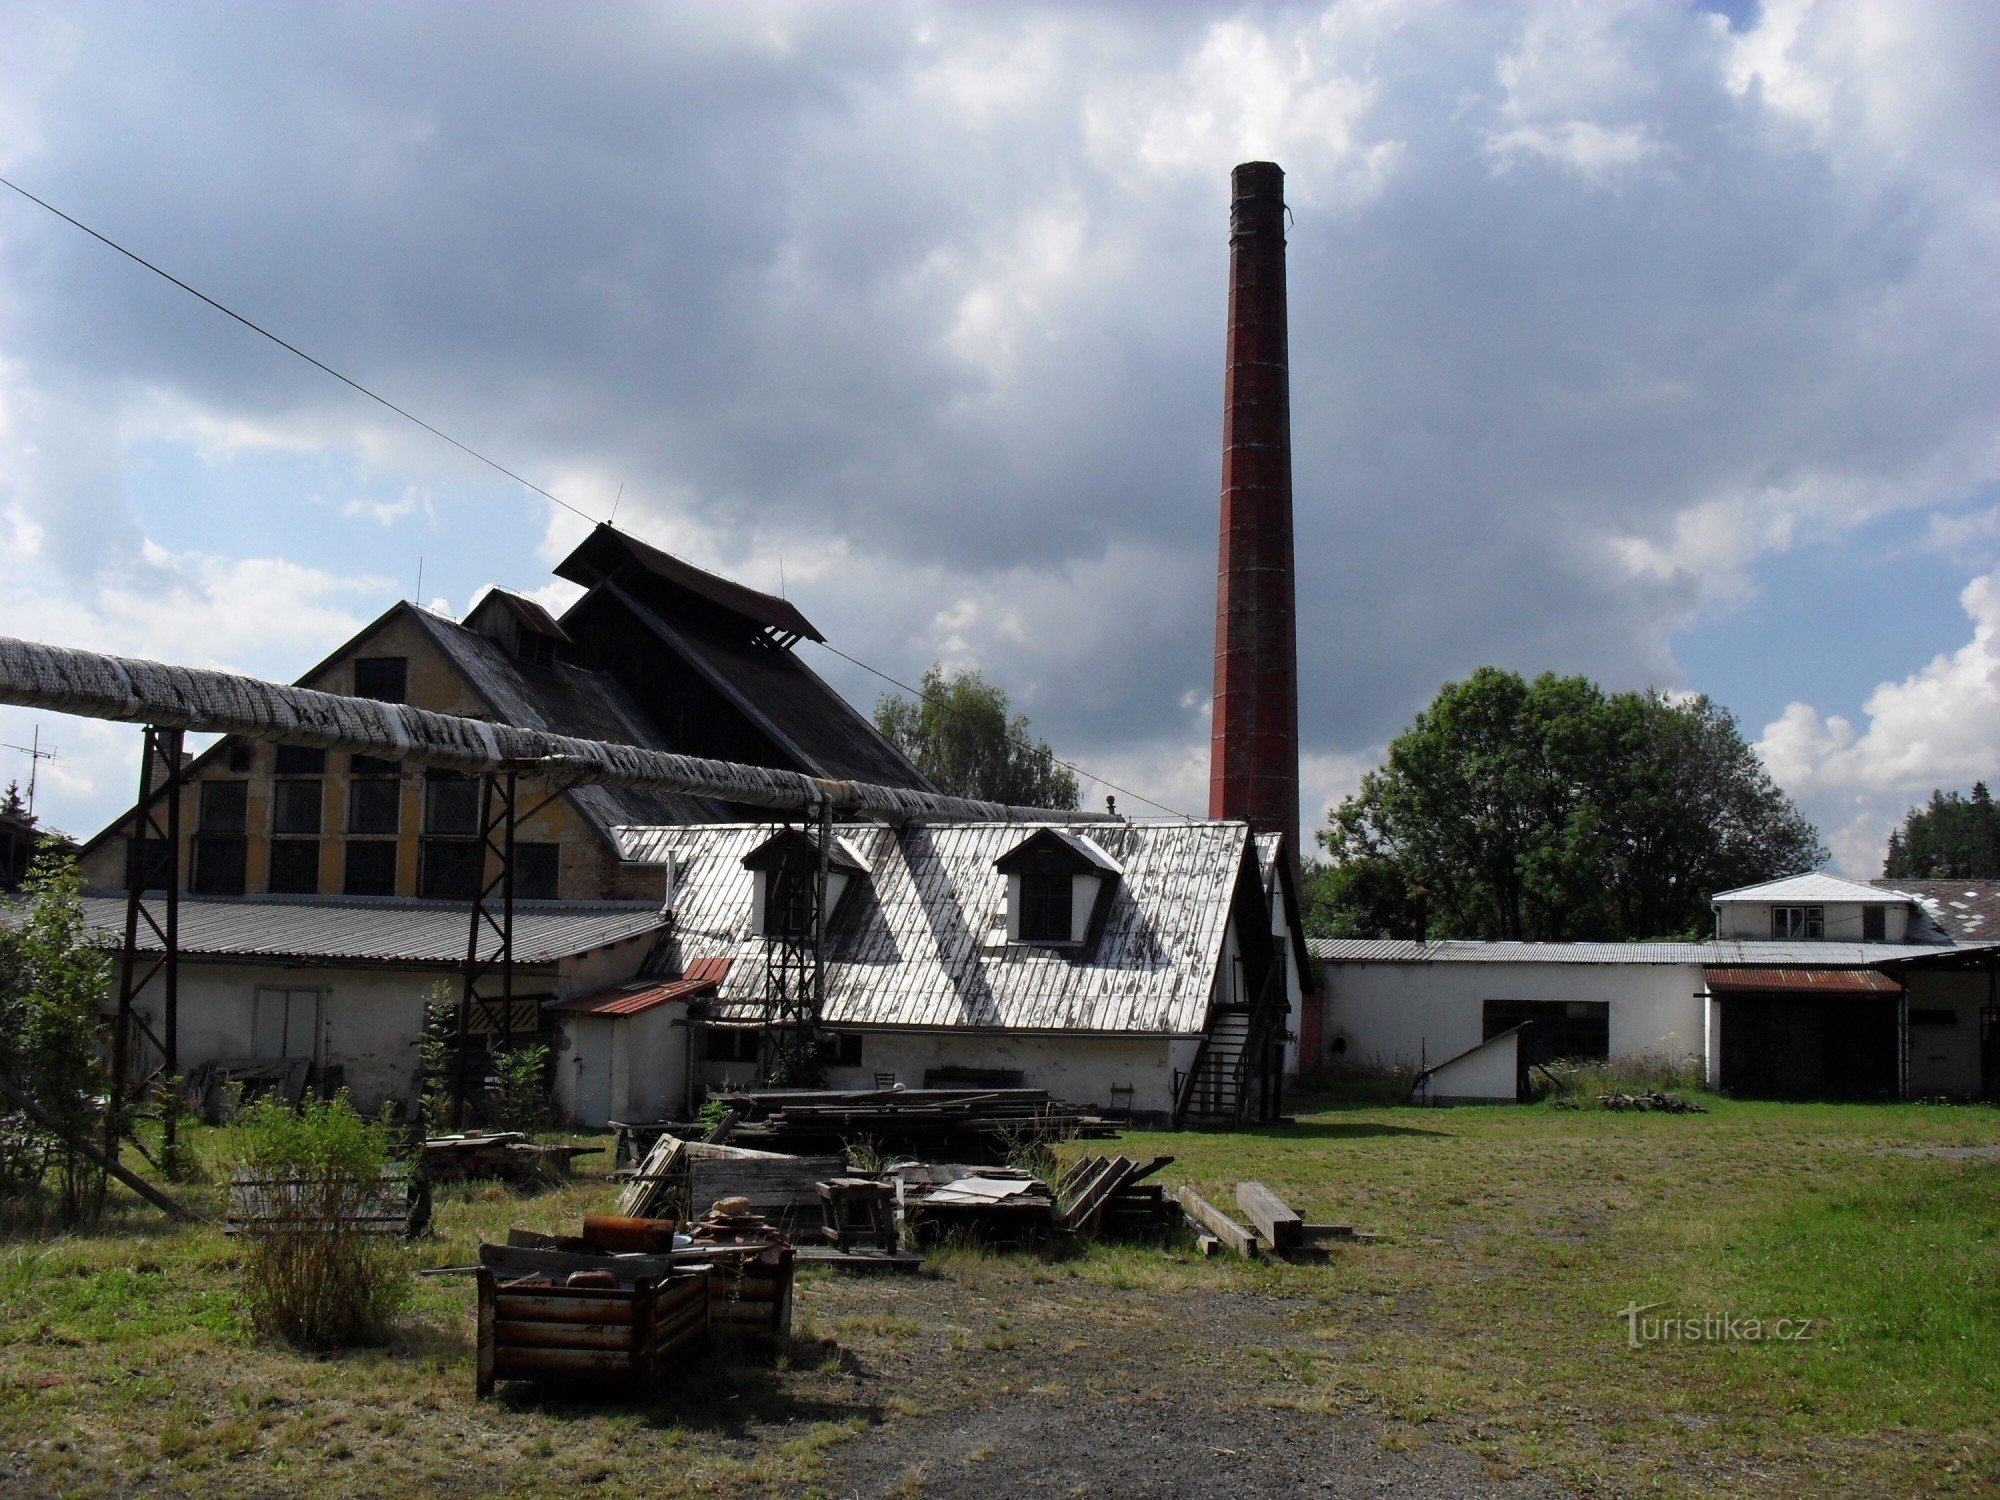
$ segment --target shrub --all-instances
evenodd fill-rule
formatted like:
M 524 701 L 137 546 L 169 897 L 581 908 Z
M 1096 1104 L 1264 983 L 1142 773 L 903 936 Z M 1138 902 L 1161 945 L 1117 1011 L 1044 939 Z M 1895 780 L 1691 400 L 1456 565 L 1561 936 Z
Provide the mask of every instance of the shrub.
M 1602 1094 L 1706 1091 L 1706 1073 L 1699 1055 L 1676 1057 L 1649 1054 L 1593 1060 L 1557 1059 L 1539 1067 L 1535 1074 L 1536 1092 L 1568 1107 L 1597 1108 Z
M 239 1123 L 241 1142 L 235 1163 L 239 1176 L 261 1184 L 267 1222 L 245 1236 L 244 1287 L 252 1322 L 259 1334 L 316 1350 L 379 1343 L 386 1337 L 390 1317 L 409 1297 L 408 1271 L 399 1248 L 357 1227 L 356 1218 L 378 1191 L 381 1170 L 388 1159 L 391 1132 L 388 1120 L 364 1120 L 343 1090 L 328 1101 L 306 1099 L 296 1112 L 269 1098 L 245 1108 Z
M 496 1081 L 493 1099 L 495 1121 L 501 1128 L 532 1133 L 546 1125 L 549 1115 L 547 1080 L 550 1062 L 549 1048 L 541 1043 L 500 1049 L 493 1056 L 493 1071 Z

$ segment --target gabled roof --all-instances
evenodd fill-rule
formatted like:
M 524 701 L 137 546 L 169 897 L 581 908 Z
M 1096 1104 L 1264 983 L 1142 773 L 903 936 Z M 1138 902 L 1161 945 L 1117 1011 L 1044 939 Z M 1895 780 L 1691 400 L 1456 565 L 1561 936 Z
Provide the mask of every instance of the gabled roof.
M 182 895 L 179 905 L 178 943 L 182 956 L 455 965 L 465 961 L 471 913 L 470 905 L 397 898 L 284 897 L 214 898 Z M 542 965 L 649 933 L 662 926 L 663 917 L 652 903 L 515 902 L 513 932 L 515 962 Z M 121 940 L 127 899 L 122 895 L 84 895 L 82 908 L 90 929 L 107 943 Z M 142 922 L 139 949 L 154 952 L 158 946 Z M 164 907 L 157 896 L 148 905 L 157 915 Z M 0 908 L 0 920 L 22 908 Z
M 726 958 L 697 959 L 682 976 L 672 979 L 643 979 L 581 996 L 551 1002 L 544 1008 L 568 1013 L 615 1017 L 637 1015 L 675 1000 L 688 999 L 713 990 L 727 974 L 732 962 Z
M 744 867 L 754 872 L 769 871 L 786 864 L 796 868 L 803 862 L 817 868 L 819 855 L 817 839 L 797 827 L 787 826 L 777 830 L 768 838 L 751 849 L 743 858 Z M 826 864 L 832 873 L 867 875 L 869 867 L 844 837 L 834 836 L 829 841 Z
M 998 857 L 994 866 L 1003 874 L 1031 872 L 1088 874 L 1115 879 L 1123 873 L 1121 866 L 1095 843 L 1069 829 L 1044 826 L 1035 830 Z
M 1871 884 L 1911 896 L 1942 933 L 1956 942 L 2000 938 L 2000 880 L 1965 880 L 1876 881 Z
M 564 644 L 573 644 L 568 634 L 550 613 L 539 603 L 524 596 L 496 586 L 489 588 L 464 619 L 464 626 L 482 632 L 482 616 L 490 613 L 503 613 L 511 618 L 518 627 L 537 635 L 546 636 Z
M 1091 836 L 1122 868 L 1098 940 L 1078 950 L 1007 943 L 1004 907 L 1007 881 L 994 862 L 1024 837 L 1020 824 L 846 825 L 841 833 L 873 871 L 845 902 L 829 933 L 825 1018 L 828 1024 L 1191 1035 L 1202 1030 L 1234 898 L 1244 883 L 1262 902 L 1246 824 L 1237 821 L 1094 825 Z M 684 958 L 734 957 L 711 1015 L 720 1020 L 753 1021 L 762 1017 L 766 943 L 750 933 L 753 877 L 742 858 L 774 832 L 772 825 L 630 828 L 620 833 L 625 857 L 647 863 L 673 862 L 676 872 L 675 935 Z
M 756 628 L 767 628 L 785 636 L 825 640 L 809 620 L 787 600 L 761 592 L 695 566 L 600 522 L 594 529 L 554 570 L 558 577 L 589 587 L 635 574 L 652 581 L 651 593 L 664 585 L 734 615 Z
M 1906 901 L 1912 899 L 1903 893 L 1816 872 L 1799 875 L 1716 893 L 1711 899 L 1711 904 L 1810 902 L 1893 904 L 1899 899 Z

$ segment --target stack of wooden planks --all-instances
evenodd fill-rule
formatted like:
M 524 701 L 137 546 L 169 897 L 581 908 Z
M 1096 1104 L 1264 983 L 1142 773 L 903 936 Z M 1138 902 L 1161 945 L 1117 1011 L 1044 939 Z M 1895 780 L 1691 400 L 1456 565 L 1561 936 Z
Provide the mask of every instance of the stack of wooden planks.
M 1372 1242 L 1377 1236 L 1345 1225 L 1308 1223 L 1265 1184 L 1251 1181 L 1236 1184 L 1237 1204 L 1250 1224 L 1241 1223 L 1185 1185 L 1175 1195 L 1206 1255 L 1226 1250 L 1250 1259 L 1264 1253 L 1288 1260 L 1323 1260 L 1334 1242 Z
M 475 1132 L 429 1138 L 422 1145 L 426 1174 L 437 1183 L 491 1178 L 523 1185 L 550 1184 L 568 1178 L 573 1158 L 601 1153 L 602 1147 L 537 1143 L 520 1131 Z
M 733 1144 L 800 1153 L 835 1151 L 864 1140 L 884 1154 L 968 1162 L 1003 1160 L 1024 1141 L 1053 1138 L 1106 1138 L 1117 1135 L 1117 1126 L 1079 1106 L 1052 1099 L 1045 1090 L 1028 1088 L 960 1089 L 941 1088 L 862 1091 L 762 1090 L 716 1096 L 740 1117 L 729 1138 Z
M 349 1232 L 412 1239 L 428 1228 L 432 1206 L 428 1185 L 404 1163 L 388 1163 L 382 1167 L 376 1184 L 367 1188 L 349 1178 L 347 1187 L 314 1177 L 274 1177 L 239 1168 L 232 1176 L 225 1232 L 229 1236 L 297 1232 L 320 1233 L 329 1227 L 321 1218 L 331 1199 L 345 1200 L 347 1208 L 338 1227 Z
M 750 1211 L 767 1219 L 790 1236 L 816 1235 L 824 1222 L 817 1184 L 847 1173 L 846 1155 L 800 1156 L 661 1136 L 627 1181 L 618 1201 L 618 1213 L 628 1216 L 692 1219 L 725 1198 L 746 1198 Z

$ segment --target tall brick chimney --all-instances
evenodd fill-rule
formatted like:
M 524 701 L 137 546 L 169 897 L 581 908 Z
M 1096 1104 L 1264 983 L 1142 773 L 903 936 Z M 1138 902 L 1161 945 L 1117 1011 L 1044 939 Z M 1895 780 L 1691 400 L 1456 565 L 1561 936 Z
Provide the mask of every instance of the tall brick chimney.
M 1211 765 L 1210 817 L 1248 819 L 1259 832 L 1283 832 L 1293 861 L 1299 858 L 1298 728 L 1283 173 L 1275 163 L 1253 162 L 1236 166 L 1232 175 L 1231 244 Z

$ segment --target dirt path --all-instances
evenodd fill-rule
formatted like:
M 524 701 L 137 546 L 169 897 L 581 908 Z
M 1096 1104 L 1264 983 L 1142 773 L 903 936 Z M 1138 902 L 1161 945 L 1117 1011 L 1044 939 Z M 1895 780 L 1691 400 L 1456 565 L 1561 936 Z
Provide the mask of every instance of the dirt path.
M 982 1287 L 945 1279 L 892 1282 L 829 1280 L 814 1285 L 803 1302 L 815 1324 L 840 1339 L 856 1394 L 897 1414 L 827 1452 L 828 1468 L 816 1487 L 838 1497 L 935 1495 L 999 1500 L 1031 1495 L 1189 1497 L 1218 1495 L 1443 1496 L 1546 1497 L 1567 1493 L 1538 1479 L 1495 1475 L 1479 1456 L 1435 1442 L 1388 1447 L 1383 1422 L 1341 1404 L 1319 1377 L 1328 1348 L 1297 1328 L 1306 1303 L 1242 1292 L 1160 1293 L 1066 1283 Z

